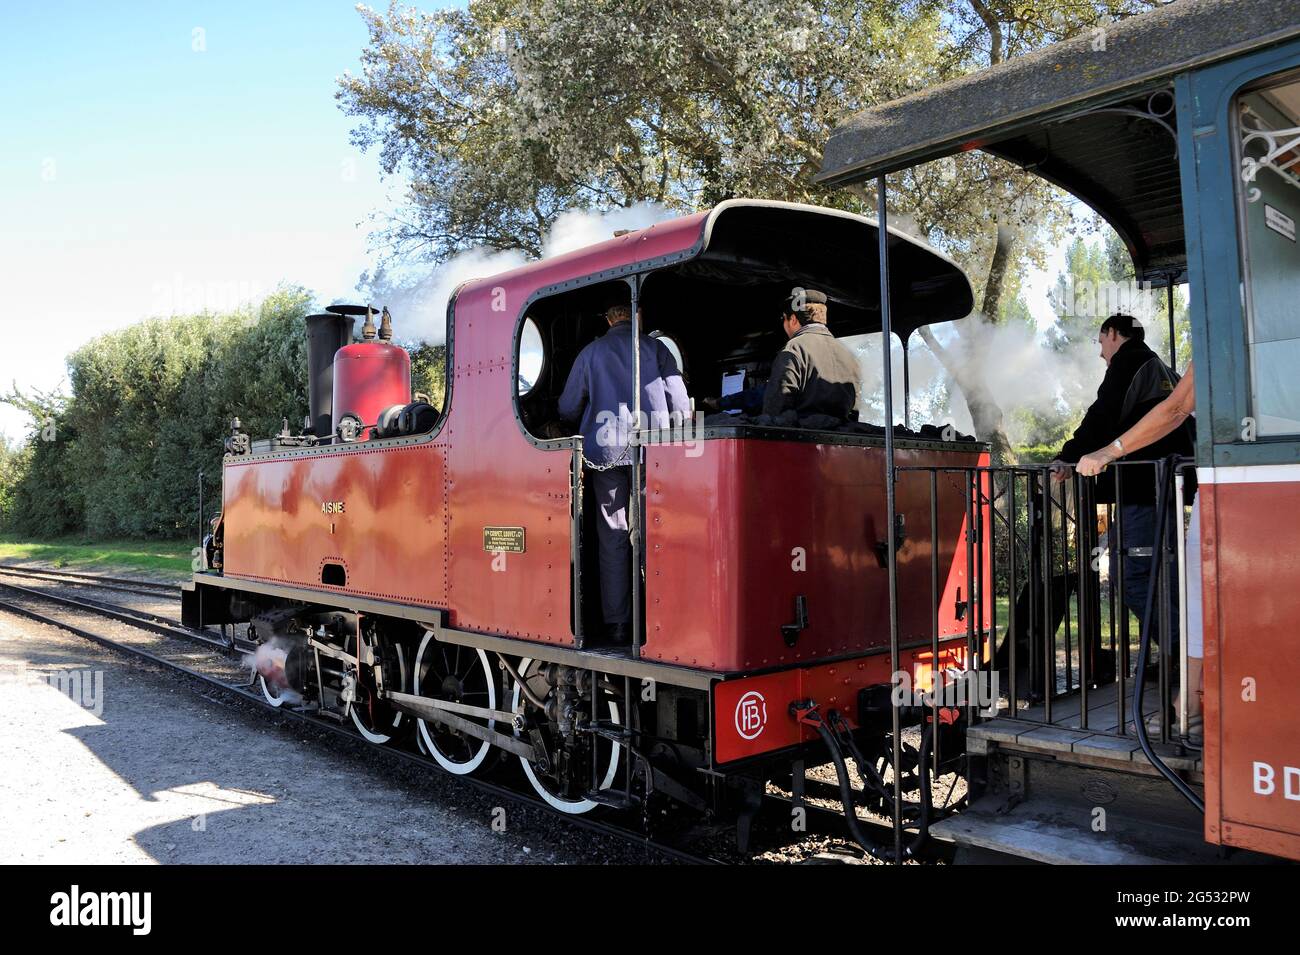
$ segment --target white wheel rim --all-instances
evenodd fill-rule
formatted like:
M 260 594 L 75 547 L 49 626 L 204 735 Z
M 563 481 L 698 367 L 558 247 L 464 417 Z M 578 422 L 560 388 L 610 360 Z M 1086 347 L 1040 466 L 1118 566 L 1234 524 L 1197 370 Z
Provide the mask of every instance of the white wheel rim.
M 391 741 L 392 737 L 391 733 L 387 734 L 374 732 L 366 727 L 358 714 L 358 707 L 355 700 L 349 710 L 354 725 L 360 734 L 369 742 L 376 745 L 384 745 Z M 403 647 L 399 644 L 395 644 L 395 651 L 398 659 L 399 669 L 404 685 L 406 672 Z M 395 732 L 400 726 L 404 715 L 400 710 L 395 712 L 390 729 Z
M 485 740 L 469 759 L 463 762 L 453 759 L 442 752 L 424 719 L 417 719 L 418 733 L 425 748 L 445 771 L 457 775 L 468 775 L 476 771 L 487 757 L 492 746 Z M 476 649 L 477 657 L 485 675 L 490 709 L 497 709 L 496 686 L 486 654 L 482 649 Z M 420 695 L 421 664 L 424 654 L 434 638 L 433 631 L 426 631 L 418 651 L 414 667 L 413 692 L 416 697 Z M 489 719 L 486 724 L 489 729 L 495 728 L 495 719 Z
M 527 758 L 520 756 L 519 760 L 525 774 L 534 789 L 553 809 L 568 814 L 583 814 L 597 807 L 598 803 L 585 798 L 574 800 L 565 799 L 550 792 L 537 776 L 532 764 Z M 617 774 L 622 745 L 614 740 L 611 750 L 609 764 L 598 788 L 603 791 L 610 788 Z M 517 713 L 522 713 L 521 700 L 521 687 L 516 683 L 512 696 L 512 710 Z M 611 721 L 618 723 L 620 719 L 618 706 L 616 702 L 609 700 L 609 713 Z M 527 671 L 533 661 L 529 659 L 522 659 L 517 671 L 521 677 L 527 678 Z M 520 736 L 520 731 L 516 728 L 515 735 Z
M 259 674 L 258 678 L 262 694 L 266 700 L 272 707 L 277 708 L 281 707 L 285 701 L 284 697 L 280 695 L 273 695 L 267 682 L 265 677 Z

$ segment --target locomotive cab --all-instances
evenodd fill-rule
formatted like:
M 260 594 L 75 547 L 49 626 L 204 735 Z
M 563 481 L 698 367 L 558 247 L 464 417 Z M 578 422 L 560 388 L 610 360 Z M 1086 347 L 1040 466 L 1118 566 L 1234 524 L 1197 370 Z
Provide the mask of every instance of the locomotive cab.
M 878 275 L 873 271 L 871 227 L 858 217 L 799 207 L 746 204 L 717 219 L 703 254 L 644 274 L 638 286 L 641 330 L 667 343 L 678 361 L 694 410 L 681 429 L 644 433 L 644 620 L 642 656 L 670 663 L 733 672 L 882 648 L 884 642 L 886 524 L 882 425 L 864 420 L 775 420 L 754 414 L 708 414 L 704 399 L 719 397 L 728 381 L 763 384 L 773 359 L 787 341 L 780 324 L 780 304 L 794 285 L 827 291 L 829 329 L 859 356 L 880 330 Z M 519 425 L 540 449 L 573 434 L 574 424 L 560 420 L 556 403 L 579 351 L 605 330 L 604 307 L 629 298 L 627 282 L 617 278 L 535 296 L 521 312 L 514 344 Z M 973 306 L 969 283 L 958 268 L 933 250 L 900 236 L 897 240 L 896 326 L 905 342 L 918 325 L 964 317 Z M 602 645 L 595 546 L 595 503 L 586 487 L 576 525 L 575 630 L 586 647 Z M 928 590 L 932 514 L 918 478 L 906 478 L 898 531 L 902 586 Z M 896 431 L 903 463 L 975 467 L 986 449 L 948 426 Z M 968 516 L 955 483 L 934 514 L 945 570 L 940 607 L 958 607 L 973 585 L 956 546 Z M 932 614 L 923 605 L 902 621 L 911 641 L 929 640 Z M 945 609 L 941 635 L 965 634 L 965 624 Z M 869 405 L 860 377 L 857 418 L 866 419 Z

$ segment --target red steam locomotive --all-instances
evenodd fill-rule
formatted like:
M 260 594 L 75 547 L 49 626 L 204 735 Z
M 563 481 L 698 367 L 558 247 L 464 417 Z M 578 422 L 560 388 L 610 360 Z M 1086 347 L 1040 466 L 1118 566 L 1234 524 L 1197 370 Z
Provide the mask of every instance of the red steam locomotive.
M 768 779 L 785 779 L 819 740 L 807 701 L 840 714 L 840 728 L 874 751 L 888 746 L 891 675 L 887 547 L 896 546 L 901 667 L 926 686 L 933 671 L 968 665 L 971 621 L 962 617 L 992 565 L 962 482 L 899 470 L 894 527 L 888 528 L 884 431 L 863 426 L 821 431 L 697 417 L 669 433 L 638 435 L 645 524 L 633 534 L 638 618 L 630 645 L 609 645 L 600 634 L 591 505 L 585 493 L 582 438 L 555 435 L 555 402 L 575 357 L 601 328 L 600 307 L 616 290 L 640 304 L 642 329 L 669 340 L 695 400 L 718 394 L 725 375 L 760 375 L 782 343 L 776 305 L 794 284 L 825 290 L 830 299 L 830 328 L 840 337 L 881 331 L 876 222 L 834 210 L 771 202 L 728 201 L 710 210 L 618 236 L 597 245 L 460 286 L 447 306 L 447 393 L 439 411 L 411 391 L 408 354 L 392 342 L 387 311 L 377 332 L 368 309 L 342 306 L 308 319 L 311 417 L 305 434 L 256 443 L 237 431 L 226 445 L 222 510 L 204 547 L 205 566 L 184 594 L 184 620 L 193 625 L 248 623 L 268 701 L 292 701 L 353 724 L 372 743 L 386 744 L 411 735 L 450 773 L 473 774 L 503 752 L 515 757 L 540 797 L 564 813 L 638 804 L 653 793 L 697 810 L 745 814 Z M 968 279 L 951 260 L 900 232 L 888 232 L 892 328 L 903 336 L 921 325 L 964 317 L 974 304 Z M 893 435 L 898 466 L 972 468 L 988 464 L 985 446 L 927 428 Z M 362 337 L 351 341 L 356 316 L 366 314 Z

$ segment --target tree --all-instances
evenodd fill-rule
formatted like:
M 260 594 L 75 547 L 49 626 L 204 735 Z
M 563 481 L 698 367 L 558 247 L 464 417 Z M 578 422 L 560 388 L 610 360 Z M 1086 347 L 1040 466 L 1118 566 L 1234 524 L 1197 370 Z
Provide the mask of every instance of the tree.
M 21 445 L 12 445 L 6 437 L 0 435 L 0 532 L 11 524 L 14 516 L 15 496 L 16 486 L 25 470 L 25 448 Z
M 30 418 L 30 429 L 25 443 L 21 447 L 6 450 L 3 472 L 0 476 L 0 531 L 26 530 L 45 537 L 59 536 L 76 526 L 80 498 L 72 473 L 72 445 L 77 436 L 66 420 L 68 400 L 62 393 L 34 390 L 25 394 L 15 386 L 0 400 L 25 412 Z
M 684 213 L 738 195 L 824 204 L 873 214 L 871 189 L 827 190 L 813 183 L 829 131 L 842 116 L 1051 41 L 1086 24 L 1152 5 L 1138 0 L 1094 2 L 941 4 L 932 0 L 812 0 L 792 3 L 746 0 L 476 0 L 467 9 L 424 13 L 394 4 L 385 14 L 361 8 L 370 34 L 359 75 L 344 74 L 337 94 L 342 110 L 359 120 L 352 141 L 377 150 L 386 173 L 405 172 L 410 183 L 404 206 L 390 214 L 376 237 L 388 263 L 439 262 L 469 247 L 518 248 L 538 256 L 548 227 L 565 209 L 626 207 L 647 200 Z M 1038 179 L 982 153 L 969 153 L 892 176 L 890 201 L 895 218 L 981 276 L 980 321 L 999 321 L 1008 276 L 1041 260 L 1041 240 L 1059 235 L 1069 222 L 1061 198 Z M 1006 446 L 1001 413 L 984 385 L 926 334 L 925 340 L 961 387 L 981 436 Z
M 306 412 L 306 360 L 303 322 L 311 297 L 301 288 L 282 288 L 257 306 L 222 315 L 200 315 L 153 319 L 96 338 L 68 357 L 71 395 L 13 392 L 3 400 L 28 412 L 33 424 L 25 446 L 0 458 L 0 520 L 4 529 L 45 538 L 80 532 L 96 537 L 197 537 L 198 472 L 202 471 L 209 516 L 213 511 L 220 484 L 223 441 L 236 414 L 247 432 L 259 438 L 278 432 L 285 417 L 296 427 Z
M 411 349 L 412 373 L 412 393 L 425 395 L 433 406 L 441 410 L 445 404 L 446 374 L 446 346 L 421 343 Z

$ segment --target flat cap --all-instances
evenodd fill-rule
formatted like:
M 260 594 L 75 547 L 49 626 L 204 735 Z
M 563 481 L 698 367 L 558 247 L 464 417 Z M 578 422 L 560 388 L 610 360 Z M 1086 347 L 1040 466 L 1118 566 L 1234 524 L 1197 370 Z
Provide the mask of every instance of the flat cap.
M 802 311 L 806 305 L 815 304 L 825 305 L 828 301 L 826 296 L 823 292 L 796 286 L 784 300 L 784 309 L 787 314 L 798 311 Z

